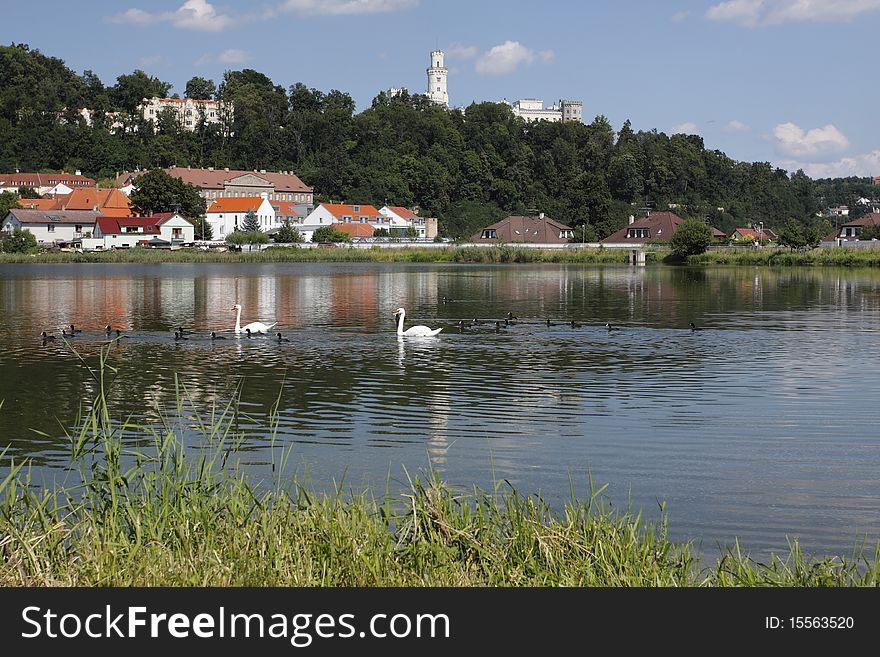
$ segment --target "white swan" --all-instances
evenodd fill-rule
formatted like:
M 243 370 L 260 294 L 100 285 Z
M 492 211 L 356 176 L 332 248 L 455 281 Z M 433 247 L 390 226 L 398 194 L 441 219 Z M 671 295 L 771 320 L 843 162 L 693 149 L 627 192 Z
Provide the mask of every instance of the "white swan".
M 437 329 L 432 329 L 423 325 L 414 326 L 404 331 L 403 326 L 405 316 L 405 312 L 404 308 L 398 308 L 394 315 L 397 320 L 397 335 L 402 336 L 427 337 L 435 336 L 441 332 L 443 328 Z
M 264 334 L 278 323 L 276 322 L 268 325 L 261 322 L 253 322 L 243 327 L 240 324 L 242 306 L 240 304 L 235 304 L 232 309 L 237 311 L 237 315 L 235 329 L 234 328 L 236 334 L 246 333 L 249 329 L 251 333 L 260 333 Z

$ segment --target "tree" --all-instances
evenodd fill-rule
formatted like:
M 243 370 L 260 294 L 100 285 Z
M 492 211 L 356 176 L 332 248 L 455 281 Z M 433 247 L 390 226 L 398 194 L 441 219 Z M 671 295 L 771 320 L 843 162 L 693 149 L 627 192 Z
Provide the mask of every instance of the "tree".
M 0 221 L 5 218 L 10 209 L 20 209 L 19 198 L 16 194 L 10 191 L 0 192 Z
M 216 93 L 216 85 L 212 80 L 197 76 L 192 78 L 186 83 L 185 94 L 186 98 L 198 100 L 209 100 L 213 98 Z
M 390 234 L 387 228 L 381 227 L 375 229 L 373 233 L 373 237 L 389 237 Z
M 300 243 L 304 241 L 301 233 L 294 227 L 289 218 L 286 218 L 276 234 L 275 241 L 279 243 Z
M 6 233 L 0 241 L 0 251 L 7 253 L 26 253 L 37 247 L 37 242 L 35 237 L 30 231 L 20 228 L 16 228 L 10 233 Z
M 194 234 L 196 239 L 204 241 L 213 239 L 213 230 L 210 224 L 205 217 L 198 217 L 191 220 L 195 228 Z
M 255 212 L 252 209 L 247 211 L 243 221 L 242 230 L 245 232 L 260 232 L 260 227 L 259 220 Z
M 165 212 L 179 212 L 188 219 L 194 219 L 205 216 L 206 210 L 206 201 L 199 193 L 198 188 L 179 179 L 171 176 L 161 169 L 156 169 L 138 177 L 135 182 L 135 188 L 130 197 L 131 203 L 137 211 L 147 215 Z
M 144 71 L 137 69 L 131 75 L 118 75 L 116 85 L 110 89 L 110 96 L 115 106 L 124 111 L 135 113 L 145 98 L 162 97 L 167 97 L 171 84 L 147 75 Z
M 18 187 L 18 194 L 19 198 L 24 199 L 39 199 L 43 197 L 33 188 L 26 186 Z
M 782 229 L 779 234 L 779 245 L 786 246 L 793 250 L 799 251 L 809 248 L 809 243 L 807 234 L 803 226 L 790 219 Z
M 225 241 L 229 244 L 239 246 L 245 244 L 251 244 L 249 245 L 268 243 L 268 236 L 264 233 L 260 231 L 247 231 L 238 230 L 228 234 Z
M 337 229 L 331 226 L 324 226 L 314 231 L 312 238 L 312 242 L 317 243 L 325 242 L 342 243 L 347 243 L 352 241 L 352 239 L 348 234 Z
M 692 255 L 704 253 L 712 241 L 712 231 L 706 223 L 698 219 L 686 219 L 680 224 L 670 240 L 670 245 L 673 255 L 678 258 L 684 259 Z

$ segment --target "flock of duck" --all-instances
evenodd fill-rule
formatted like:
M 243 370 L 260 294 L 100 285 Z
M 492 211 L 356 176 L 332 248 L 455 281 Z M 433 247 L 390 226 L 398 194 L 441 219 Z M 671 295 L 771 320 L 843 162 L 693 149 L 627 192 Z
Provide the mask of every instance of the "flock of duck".
M 503 320 L 494 320 L 460 320 L 456 326 L 461 334 L 470 329 L 485 327 L 499 333 L 519 323 L 519 319 L 509 311 Z M 397 326 L 397 336 L 432 337 L 438 335 L 444 328 L 433 329 L 423 325 L 412 326 L 404 331 L 405 309 L 401 307 L 395 311 L 394 316 Z M 234 333 L 249 338 L 253 335 L 266 335 L 277 323 L 252 322 L 241 327 L 241 304 L 236 304 L 231 308 L 237 312 Z M 197 332 L 179 326 L 173 333 L 175 342 L 186 341 Z M 126 337 L 120 329 L 115 329 L 108 323 L 103 331 L 109 341 L 120 340 Z M 73 323 L 62 329 L 62 338 L 71 339 L 82 333 Z M 41 334 L 41 338 L 44 343 L 56 340 L 56 336 L 44 330 Z M 290 342 L 289 338 L 283 336 L 282 332 L 275 332 L 275 338 L 279 343 Z M 228 338 L 211 331 L 209 338 L 212 342 Z M 575 329 L 582 328 L 583 324 L 572 320 L 563 324 Z M 606 323 L 604 327 L 608 332 L 619 331 L 622 327 Z M 548 318 L 545 322 L 538 322 L 549 328 L 559 325 Z M 692 332 L 704 330 L 691 322 L 690 327 Z M 443 296 L 443 304 L 449 300 Z

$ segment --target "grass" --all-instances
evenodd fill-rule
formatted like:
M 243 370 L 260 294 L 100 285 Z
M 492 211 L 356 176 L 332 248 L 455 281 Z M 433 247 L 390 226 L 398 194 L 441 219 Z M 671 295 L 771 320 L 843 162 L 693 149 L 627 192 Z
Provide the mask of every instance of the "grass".
M 26 464 L 7 461 L 9 472 L 0 485 L 0 586 L 830 586 L 877 585 L 880 580 L 880 544 L 869 554 L 857 549 L 847 558 L 805 556 L 794 541 L 788 554 L 757 564 L 735 546 L 706 568 L 692 544 L 669 541 L 665 520 L 647 523 L 640 514 L 612 508 L 592 485 L 585 500 L 572 499 L 560 509 L 553 509 L 539 497 L 522 495 L 503 482 L 488 491 L 457 492 L 431 471 L 410 479 L 405 494 L 376 497 L 342 489 L 320 495 L 291 480 L 254 481 L 235 461 L 240 438 L 233 431 L 237 397 L 203 417 L 196 415 L 185 441 L 182 430 L 165 421 L 153 427 L 113 417 L 105 395 L 111 373 L 103 352 L 98 367 L 87 366 L 99 393 L 90 410 L 68 434 L 72 467 L 77 483 L 44 488 L 35 485 Z M 277 403 L 268 426 L 276 472 L 282 472 L 291 452 L 278 447 L 274 436 L 278 415 Z M 179 411 L 186 402 L 186 390 L 178 388 Z
M 824 248 L 797 252 L 786 249 L 744 249 L 711 251 L 700 255 L 688 257 L 688 265 L 707 266 L 718 265 L 771 266 L 819 266 L 842 267 L 880 267 L 880 248 L 859 249 L 837 247 L 839 248 Z
M 242 262 L 250 263 L 271 262 L 381 262 L 414 263 L 606 263 L 626 264 L 626 251 L 617 249 L 586 248 L 566 249 L 535 249 L 505 245 L 488 247 L 396 248 L 375 247 L 366 249 L 340 247 L 331 249 L 273 248 L 262 251 L 233 253 L 229 252 L 208 252 L 197 250 L 185 250 L 165 251 L 140 248 L 86 253 L 51 252 L 34 254 L 0 254 L 0 264 L 37 263 L 219 263 Z

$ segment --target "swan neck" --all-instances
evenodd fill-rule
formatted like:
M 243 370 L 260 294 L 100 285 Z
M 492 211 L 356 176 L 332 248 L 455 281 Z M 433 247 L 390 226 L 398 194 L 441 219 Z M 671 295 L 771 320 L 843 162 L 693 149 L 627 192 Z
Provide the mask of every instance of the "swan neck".
M 403 327 L 405 312 L 400 312 L 398 318 L 397 335 L 404 335 Z
M 240 333 L 241 331 L 240 321 L 241 313 L 241 308 L 239 307 L 235 310 L 237 310 L 236 324 L 235 329 L 236 333 Z

